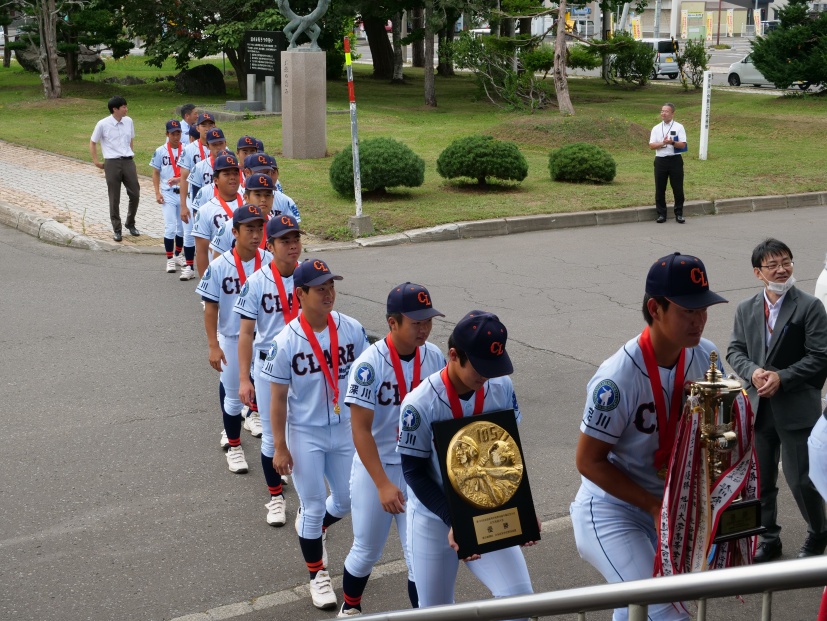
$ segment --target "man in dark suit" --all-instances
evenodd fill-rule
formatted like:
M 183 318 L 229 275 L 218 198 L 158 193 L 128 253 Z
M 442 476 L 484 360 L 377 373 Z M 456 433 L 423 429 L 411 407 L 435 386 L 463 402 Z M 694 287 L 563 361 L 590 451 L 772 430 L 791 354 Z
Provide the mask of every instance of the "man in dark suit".
M 785 477 L 808 528 L 808 535 L 798 554 L 799 558 L 823 554 L 827 545 L 827 525 L 823 499 L 810 481 L 807 439 L 821 412 L 821 390 L 827 376 L 827 313 L 818 299 L 794 287 L 792 252 L 787 245 L 775 239 L 767 239 L 756 247 L 751 257 L 754 273 L 764 286 L 763 292 L 738 304 L 727 360 L 736 373 L 749 383 L 748 393 L 755 416 L 755 442 L 759 464 L 762 527 L 766 527 L 753 562 L 765 562 L 781 557 L 780 527 L 777 523 L 777 482 L 779 457 L 783 458 Z

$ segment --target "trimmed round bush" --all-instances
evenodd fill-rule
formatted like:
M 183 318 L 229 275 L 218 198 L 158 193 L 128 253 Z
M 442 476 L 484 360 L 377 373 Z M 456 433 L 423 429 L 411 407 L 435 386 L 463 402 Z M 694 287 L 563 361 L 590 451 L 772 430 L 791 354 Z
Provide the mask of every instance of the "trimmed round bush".
M 527 176 L 528 168 L 527 161 L 514 143 L 497 140 L 490 136 L 470 136 L 453 141 L 440 155 L 437 161 L 437 173 L 445 179 L 464 178 L 475 179 L 481 185 L 485 185 L 488 177 L 504 180 L 522 181 Z
M 400 186 L 417 187 L 423 185 L 425 165 L 423 160 L 404 144 L 389 138 L 375 138 L 361 141 L 359 145 L 360 175 L 362 191 L 383 191 L 387 188 Z M 334 189 L 342 196 L 354 197 L 352 147 L 351 145 L 334 157 L 329 173 L 330 181 Z
M 549 169 L 552 180 L 574 182 L 611 182 L 616 174 L 616 163 L 610 154 L 605 150 L 595 145 L 587 143 L 574 143 L 552 151 L 549 158 Z

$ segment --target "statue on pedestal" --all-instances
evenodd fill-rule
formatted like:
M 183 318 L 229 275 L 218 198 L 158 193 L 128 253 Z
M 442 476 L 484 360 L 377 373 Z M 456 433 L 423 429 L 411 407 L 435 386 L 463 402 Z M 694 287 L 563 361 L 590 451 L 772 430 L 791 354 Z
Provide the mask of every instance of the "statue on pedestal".
M 310 49 L 314 51 L 320 51 L 317 41 L 320 32 L 320 28 L 316 23 L 326 12 L 328 8 L 330 0 L 319 0 L 316 8 L 309 14 L 305 16 L 299 16 L 292 11 L 287 0 L 277 0 L 277 5 L 283 16 L 291 21 L 282 29 L 290 44 L 288 49 L 292 49 L 297 47 L 296 42 L 301 34 L 306 32 L 311 41 Z

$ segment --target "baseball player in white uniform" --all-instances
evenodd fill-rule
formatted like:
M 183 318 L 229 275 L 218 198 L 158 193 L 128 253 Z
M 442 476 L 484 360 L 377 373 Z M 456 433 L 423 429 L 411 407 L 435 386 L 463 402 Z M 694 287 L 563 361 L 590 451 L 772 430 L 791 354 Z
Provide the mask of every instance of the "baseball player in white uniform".
M 277 215 L 281 215 L 281 211 L 272 212 L 274 201 L 273 181 L 270 177 L 259 173 L 254 173 L 247 179 L 247 186 L 244 191 L 244 203 L 258 206 L 267 219 Z M 230 250 L 235 239 L 225 221 L 218 230 L 210 243 L 210 250 L 217 254 Z M 292 217 L 298 222 L 298 218 Z
M 432 423 L 512 408 L 519 423 L 521 415 L 510 377 L 514 369 L 506 351 L 507 331 L 496 315 L 476 310 L 469 313 L 456 325 L 449 340 L 448 363 L 442 370 L 429 376 L 403 400 L 400 413 L 398 450 L 408 491 L 407 547 L 421 608 L 453 603 L 455 582 L 459 563 L 447 501 L 443 491 L 438 458 L 433 446 Z M 464 559 L 472 573 L 498 597 L 533 593 L 531 581 L 520 546 L 515 546 Z
M 239 168 L 238 161 L 234 155 L 220 155 L 215 158 L 213 168 L 217 194 L 199 208 L 195 216 L 195 222 L 192 233 L 195 238 L 196 252 L 196 262 L 199 274 L 203 276 L 204 272 L 212 257 L 209 248 L 210 242 L 216 234 L 222 223 L 231 218 L 235 209 L 243 205 L 243 197 L 238 193 L 239 183 Z
M 344 400 L 349 373 L 353 363 L 369 345 L 364 328 L 354 319 L 333 310 L 335 295 L 334 281 L 343 278 L 332 273 L 324 261 L 310 258 L 293 271 L 293 282 L 302 312 L 279 333 L 269 351 L 260 375 L 271 382 L 271 422 L 275 450 L 272 464 L 281 475 L 291 474 L 301 505 L 296 524 L 301 550 L 310 575 L 310 589 L 314 607 L 324 609 L 337 607 L 337 599 L 332 587 L 324 556 L 323 531 L 351 511 L 349 478 L 354 452 L 350 421 L 350 407 Z M 325 480 L 330 488 L 328 498 Z
M 280 527 L 286 523 L 286 509 L 282 486 L 283 479 L 273 466 L 274 446 L 270 415 L 270 382 L 260 376 L 260 372 L 265 363 L 268 351 L 275 338 L 299 313 L 299 302 L 294 293 L 293 275 L 302 251 L 301 232 L 295 219 L 284 215 L 269 219 L 266 225 L 267 250 L 273 255 L 273 260 L 251 276 L 236 302 L 234 310 L 241 316 L 239 340 L 239 398 L 246 406 L 257 403 L 262 429 L 261 463 L 271 500 L 267 504 L 267 524 Z M 247 370 L 252 364 L 252 383 Z M 247 419 L 258 417 L 258 413 L 252 413 Z M 253 176 L 250 181 L 257 182 Z
M 661 258 L 651 266 L 647 278 L 642 311 L 648 327 L 602 364 L 588 384 L 586 402 L 576 456 L 576 465 L 582 476 L 582 484 L 570 509 L 577 547 L 582 558 L 592 564 L 611 583 L 650 578 L 653 574 L 656 543 L 656 526 L 663 500 L 666 469 L 674 440 L 674 428 L 668 424 L 680 417 L 685 399 L 684 382 L 702 377 L 709 367 L 714 344 L 702 338 L 708 307 L 727 301 L 709 289 L 707 273 L 703 263 L 697 257 L 676 253 Z M 684 620 L 689 618 L 682 606 L 670 604 L 649 606 L 649 619 L 656 621 Z M 627 608 L 614 610 L 613 621 L 628 620 Z
M 351 476 L 352 513 L 354 541 L 344 565 L 343 590 L 344 599 L 339 617 L 360 615 L 362 596 L 372 570 L 381 557 L 391 525 L 395 521 L 408 565 L 408 591 L 413 608 L 419 605 L 405 543 L 407 538 L 405 507 L 407 487 L 402 472 L 401 457 L 396 448 L 399 431 L 399 407 L 408 392 L 416 388 L 424 378 L 442 369 L 446 363 L 443 355 L 435 345 L 427 342 L 434 316 L 444 317 L 432 304 L 430 293 L 421 285 L 406 282 L 393 288 L 387 297 L 386 316 L 389 327 L 388 336 L 372 345 L 357 359 L 352 368 L 345 402 L 350 405 L 352 431 L 356 451 Z
M 209 152 L 207 156 L 193 167 L 187 178 L 190 194 L 197 194 L 205 186 L 213 182 L 213 168 L 215 157 L 225 151 L 227 148 L 226 140 L 223 131 L 216 127 L 209 130 L 207 133 L 206 139 Z M 226 151 L 228 154 L 232 151 Z
M 184 224 L 191 220 L 191 214 L 189 210 L 188 200 L 194 196 L 189 187 L 187 179 L 191 171 L 198 162 L 206 158 L 209 153 L 206 140 L 207 131 L 215 127 L 214 117 L 209 113 L 200 113 L 197 118 L 196 126 L 200 136 L 198 140 L 186 145 L 180 164 L 181 172 L 181 217 Z
M 180 218 L 180 171 L 179 164 L 183 151 L 181 142 L 182 131 L 178 121 L 172 119 L 166 123 L 166 142 L 155 150 L 149 165 L 153 168 L 153 182 L 157 204 L 161 205 L 165 224 L 164 241 L 166 256 L 166 273 L 176 273 L 176 265 L 186 267 L 185 257 L 182 253 L 184 242 L 183 224 Z M 191 266 L 194 255 L 194 246 L 192 246 L 189 265 Z
M 247 473 L 248 467 L 240 441 L 242 403 L 239 398 L 239 376 L 238 343 L 241 316 L 233 311 L 236 300 L 247 288 L 247 277 L 272 260 L 272 254 L 259 248 L 264 232 L 264 218 L 257 206 L 245 205 L 236 209 L 233 215 L 233 230 L 238 240 L 234 248 L 213 260 L 205 272 L 196 290 L 205 303 L 204 322 L 209 348 L 209 364 L 221 374 L 219 391 L 222 402 L 224 429 L 220 443 L 222 447 L 229 445 L 226 457 L 229 469 L 234 473 Z M 245 371 L 249 373 L 249 363 Z
M 244 164 L 247 157 L 258 152 L 258 140 L 254 137 L 245 135 L 245 136 L 240 137 L 237 143 L 236 154 L 239 160 L 240 164 Z M 242 170 L 240 186 L 242 189 L 246 187 L 246 179 L 249 175 L 244 168 Z

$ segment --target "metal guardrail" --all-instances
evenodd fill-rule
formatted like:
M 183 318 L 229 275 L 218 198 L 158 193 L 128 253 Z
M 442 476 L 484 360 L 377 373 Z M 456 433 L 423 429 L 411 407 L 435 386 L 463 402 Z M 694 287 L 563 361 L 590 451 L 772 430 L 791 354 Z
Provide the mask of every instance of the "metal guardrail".
M 698 620 L 704 620 L 708 599 L 738 595 L 764 593 L 761 621 L 771 621 L 771 592 L 823 586 L 827 584 L 827 557 L 818 557 L 643 580 L 473 602 L 360 616 L 360 621 L 495 621 L 518 618 L 582 613 L 579 618 L 586 619 L 585 612 L 604 610 L 629 606 L 629 621 L 646 620 L 648 605 L 668 602 L 698 600 Z

